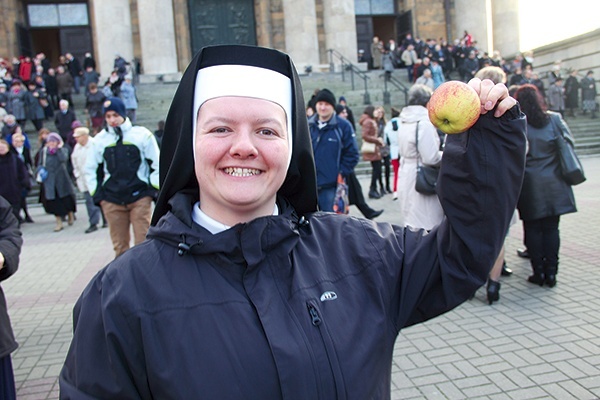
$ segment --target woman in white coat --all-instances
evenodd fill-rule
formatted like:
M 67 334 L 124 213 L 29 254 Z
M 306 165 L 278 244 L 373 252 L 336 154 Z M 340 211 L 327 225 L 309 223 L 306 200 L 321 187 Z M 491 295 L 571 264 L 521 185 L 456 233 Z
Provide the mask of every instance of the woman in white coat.
M 398 133 L 398 142 L 401 168 L 398 177 L 398 199 L 400 210 L 400 220 L 398 224 L 419 229 L 430 230 L 441 222 L 443 217 L 443 211 L 437 195 L 423 195 L 415 190 L 417 158 L 420 164 L 434 166 L 441 162 L 442 154 L 440 150 L 440 140 L 436 129 L 429 120 L 426 106 L 433 91 L 427 86 L 416 84 L 409 90 L 408 106 L 404 107 L 400 115 L 401 122 Z M 416 137 L 418 133 L 418 152 L 416 145 Z

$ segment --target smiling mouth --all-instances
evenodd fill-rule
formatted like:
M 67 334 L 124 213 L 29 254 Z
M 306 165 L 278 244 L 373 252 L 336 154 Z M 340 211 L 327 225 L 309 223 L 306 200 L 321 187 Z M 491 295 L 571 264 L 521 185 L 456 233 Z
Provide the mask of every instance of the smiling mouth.
M 231 176 L 242 177 L 250 176 L 259 175 L 263 172 L 262 171 L 257 169 L 243 168 L 239 168 L 229 167 L 223 169 L 225 173 Z

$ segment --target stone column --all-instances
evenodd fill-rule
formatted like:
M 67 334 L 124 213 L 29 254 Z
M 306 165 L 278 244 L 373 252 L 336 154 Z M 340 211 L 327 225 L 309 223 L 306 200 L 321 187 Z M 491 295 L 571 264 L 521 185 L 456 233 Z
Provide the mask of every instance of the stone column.
M 335 49 L 355 64 L 357 61 L 357 41 L 354 0 L 323 0 L 324 11 L 323 13 L 325 33 L 326 50 Z
M 520 52 L 519 0 L 504 0 L 500 2 L 496 1 L 492 2 L 493 38 L 494 36 L 494 50 L 498 50 L 503 57 L 512 57 Z
M 141 61 L 144 75 L 154 75 L 177 74 L 178 70 L 177 65 L 177 57 L 175 33 L 173 10 L 172 0 L 137 0 L 142 57 Z
M 463 38 L 465 29 L 478 43 L 478 49 L 482 51 L 487 51 L 491 50 L 492 45 L 489 41 L 488 36 L 488 0 L 455 0 L 455 13 L 456 25 L 455 38 Z
M 316 12 L 314 0 L 283 0 L 285 35 L 285 50 L 291 57 L 299 71 L 302 72 L 305 65 L 312 65 L 313 67 L 319 64 L 319 59 Z
M 95 54 L 98 54 L 97 67 L 103 79 L 107 78 L 113 69 L 115 53 L 119 53 L 122 57 L 128 61 L 132 61 L 133 57 L 133 45 L 131 21 L 131 17 L 128 0 L 90 0 L 90 6 L 93 10 L 92 14 L 94 21 L 96 45 L 97 47 Z

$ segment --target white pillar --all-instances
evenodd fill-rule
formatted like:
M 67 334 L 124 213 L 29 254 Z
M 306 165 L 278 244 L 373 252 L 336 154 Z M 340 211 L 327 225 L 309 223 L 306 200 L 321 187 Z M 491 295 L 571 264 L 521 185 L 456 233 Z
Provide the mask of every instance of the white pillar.
M 314 66 L 319 64 L 319 58 L 316 13 L 314 0 L 283 0 L 286 53 L 290 55 L 297 68 L 302 71 L 303 66 L 308 64 Z
M 102 79 L 107 79 L 113 69 L 115 54 L 118 53 L 126 60 L 130 62 L 133 58 L 133 44 L 130 9 L 128 0 L 96 0 L 89 3 L 93 10 L 95 33 L 97 48 L 97 67 Z
M 323 0 L 324 12 L 323 10 L 324 19 L 326 50 L 335 49 L 351 61 L 357 63 L 357 41 L 354 0 Z
M 137 0 L 140 36 L 141 48 L 141 62 L 144 74 L 149 75 L 169 74 L 177 72 L 177 57 L 175 33 L 172 0 Z
M 489 1 L 481 0 L 455 0 L 455 8 L 456 28 L 455 37 L 451 39 L 462 38 L 466 29 L 478 43 L 478 50 L 487 52 L 491 49 L 491 43 L 489 43 L 488 28 L 488 14 L 490 10 L 488 10 Z
M 493 29 L 494 39 L 494 50 L 498 50 L 503 57 L 512 57 L 520 52 L 520 33 L 519 10 L 519 0 L 505 0 L 492 2 Z

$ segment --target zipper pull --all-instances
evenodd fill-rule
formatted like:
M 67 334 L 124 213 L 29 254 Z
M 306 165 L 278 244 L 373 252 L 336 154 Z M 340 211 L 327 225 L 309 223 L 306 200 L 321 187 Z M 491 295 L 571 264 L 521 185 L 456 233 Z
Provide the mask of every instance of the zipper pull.
M 307 305 L 309 313 L 311 317 L 311 321 L 314 326 L 318 326 L 320 325 L 322 321 L 317 310 L 311 303 Z

